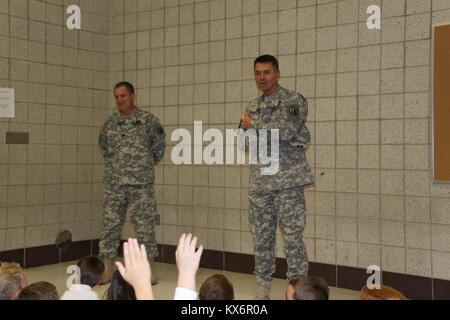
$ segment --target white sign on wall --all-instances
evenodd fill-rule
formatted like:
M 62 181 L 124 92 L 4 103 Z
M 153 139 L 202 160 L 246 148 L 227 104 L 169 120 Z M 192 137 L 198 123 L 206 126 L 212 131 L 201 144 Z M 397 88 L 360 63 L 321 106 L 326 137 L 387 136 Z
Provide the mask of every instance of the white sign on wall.
M 0 118 L 14 118 L 14 89 L 12 88 L 0 88 Z

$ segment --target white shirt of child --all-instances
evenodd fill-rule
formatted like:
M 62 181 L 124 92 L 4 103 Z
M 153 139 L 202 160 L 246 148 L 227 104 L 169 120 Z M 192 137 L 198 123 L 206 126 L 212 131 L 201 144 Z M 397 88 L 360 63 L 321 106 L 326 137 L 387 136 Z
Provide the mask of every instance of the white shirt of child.
M 100 300 L 98 295 L 95 291 L 94 292 L 90 286 L 81 284 L 73 284 L 70 289 L 65 292 L 61 298 L 61 300 Z
M 178 287 L 176 287 L 175 291 L 174 300 L 196 300 L 197 298 L 197 292 L 189 289 Z

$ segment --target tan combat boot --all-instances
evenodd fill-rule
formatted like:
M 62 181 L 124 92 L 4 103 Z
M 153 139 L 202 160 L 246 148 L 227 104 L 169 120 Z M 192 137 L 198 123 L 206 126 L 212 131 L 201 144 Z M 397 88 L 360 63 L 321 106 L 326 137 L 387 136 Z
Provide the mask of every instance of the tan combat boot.
M 149 261 L 151 272 L 151 284 L 154 285 L 158 284 L 158 282 L 156 274 L 156 268 L 155 266 L 154 259 L 150 259 L 147 261 Z
M 271 281 L 266 281 L 259 279 L 257 279 L 258 284 L 257 295 L 256 294 L 255 300 L 270 300 Z
M 116 267 L 114 262 L 114 258 L 109 258 L 107 257 L 103 259 L 103 260 L 105 268 L 102 278 L 101 282 L 100 280 L 100 285 L 106 284 L 110 282 L 112 278 L 114 271 L 115 273 Z

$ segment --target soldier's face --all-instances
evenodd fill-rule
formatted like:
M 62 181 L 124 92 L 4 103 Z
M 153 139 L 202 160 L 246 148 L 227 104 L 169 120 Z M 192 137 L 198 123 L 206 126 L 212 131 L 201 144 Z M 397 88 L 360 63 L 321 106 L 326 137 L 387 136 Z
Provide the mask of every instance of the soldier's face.
M 114 90 L 114 94 L 116 105 L 118 109 L 121 114 L 127 116 L 133 112 L 135 107 L 134 103 L 135 101 L 135 94 L 130 94 L 127 87 L 126 86 L 122 86 Z
M 269 95 L 276 91 L 278 87 L 278 81 L 280 77 L 280 73 L 279 70 L 276 70 L 272 63 L 268 62 L 269 63 L 257 63 L 254 68 L 255 76 L 255 80 L 260 90 L 262 90 L 265 95 Z

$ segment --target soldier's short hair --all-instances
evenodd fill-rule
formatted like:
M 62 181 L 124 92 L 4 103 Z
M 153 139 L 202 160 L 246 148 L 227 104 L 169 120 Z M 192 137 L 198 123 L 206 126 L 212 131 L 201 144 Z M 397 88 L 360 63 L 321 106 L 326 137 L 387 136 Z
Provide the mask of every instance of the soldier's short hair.
M 278 61 L 274 56 L 270 55 L 262 55 L 255 59 L 254 63 L 254 67 L 255 67 L 257 63 L 273 63 L 271 64 L 275 67 L 275 71 L 279 71 L 279 65 Z
M 294 300 L 329 300 L 329 290 L 328 285 L 325 280 L 319 277 L 309 276 L 293 279 L 289 283 L 294 289 L 294 294 L 293 296 Z
M 136 93 L 135 92 L 134 86 L 130 83 L 126 81 L 123 81 L 118 83 L 114 86 L 114 90 L 119 88 L 123 86 L 125 86 L 128 90 L 130 94 Z

